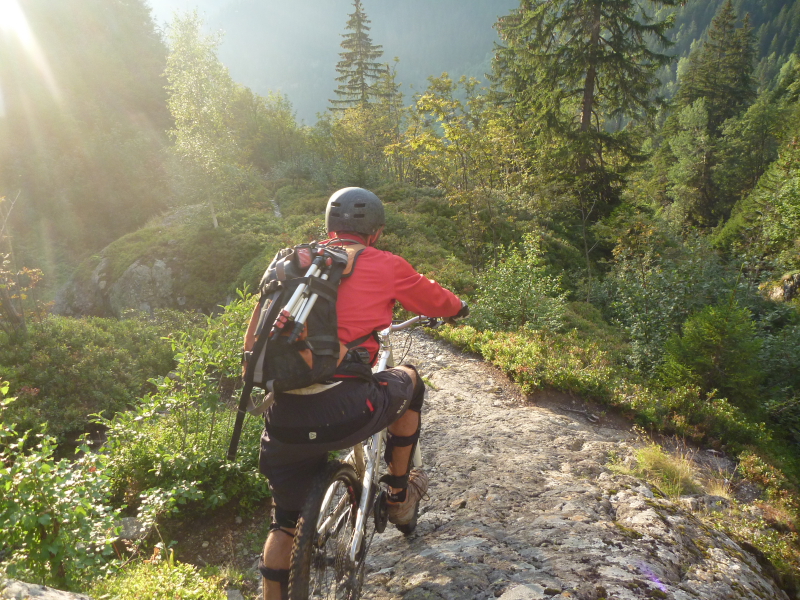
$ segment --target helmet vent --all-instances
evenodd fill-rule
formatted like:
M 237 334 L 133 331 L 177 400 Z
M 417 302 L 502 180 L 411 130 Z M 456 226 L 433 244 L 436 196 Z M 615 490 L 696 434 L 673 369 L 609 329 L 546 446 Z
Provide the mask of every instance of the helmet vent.
M 365 208 L 366 206 L 366 204 L 364 203 L 355 203 L 354 206 L 356 208 Z
M 332 201 L 331 206 L 336 207 L 341 207 L 341 203 L 339 202 L 333 202 Z

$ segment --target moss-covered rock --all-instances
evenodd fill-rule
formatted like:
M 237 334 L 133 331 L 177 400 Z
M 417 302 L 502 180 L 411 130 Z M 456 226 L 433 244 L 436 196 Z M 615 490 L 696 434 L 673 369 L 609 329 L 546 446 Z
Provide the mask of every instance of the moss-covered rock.
M 252 280 L 241 279 L 246 275 L 255 279 L 256 268 L 251 271 L 242 270 L 249 264 L 262 261 L 268 250 L 275 250 L 291 242 L 280 219 L 264 210 L 236 210 L 218 215 L 219 227 L 214 228 L 204 206 L 183 208 L 151 222 L 141 229 L 123 237 L 108 246 L 100 254 L 85 260 L 57 296 L 55 312 L 66 315 L 118 316 L 130 309 L 148 312 L 161 308 L 187 309 L 210 313 L 234 295 L 236 288 L 254 284 Z

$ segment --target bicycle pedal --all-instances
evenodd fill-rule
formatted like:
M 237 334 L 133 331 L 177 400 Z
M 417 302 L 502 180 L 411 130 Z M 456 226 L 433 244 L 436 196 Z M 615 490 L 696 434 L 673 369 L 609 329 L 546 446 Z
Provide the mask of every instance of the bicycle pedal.
M 388 493 L 383 489 L 378 495 L 375 500 L 373 511 L 375 530 L 378 533 L 382 533 L 385 531 L 388 521 Z

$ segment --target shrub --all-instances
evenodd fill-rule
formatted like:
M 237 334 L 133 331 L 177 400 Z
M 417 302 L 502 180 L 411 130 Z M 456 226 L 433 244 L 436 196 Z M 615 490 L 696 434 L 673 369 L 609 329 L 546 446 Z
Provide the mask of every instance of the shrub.
M 674 456 L 670 454 L 657 444 L 651 443 L 644 447 L 637 449 L 635 453 L 636 463 L 632 473 L 658 486 L 668 497 L 673 498 L 689 494 L 698 493 L 702 490 L 695 480 L 695 472 L 691 460 L 684 456 Z
M 479 276 L 472 321 L 478 328 L 489 329 L 511 330 L 523 327 L 533 330 L 542 329 L 556 330 L 562 327 L 566 301 L 559 279 L 548 274 L 542 252 L 534 235 L 526 235 L 522 247 L 513 246 L 501 253 L 499 263 Z
M 684 324 L 681 335 L 674 334 L 666 344 L 664 363 L 661 368 L 661 375 L 667 385 L 697 385 L 705 394 L 716 390 L 723 396 L 728 398 L 736 405 L 746 409 L 755 409 L 762 375 L 758 360 L 761 342 L 756 336 L 756 329 L 748 311 L 732 302 L 723 303 L 707 307 L 689 318 Z
M 0 551 L 0 566 L 9 576 L 31 582 L 76 590 L 82 583 L 107 573 L 115 560 L 111 542 L 116 538 L 118 514 L 108 506 L 109 481 L 106 473 L 104 456 L 89 453 L 87 445 L 80 448 L 81 455 L 74 461 L 53 459 L 56 446 L 54 437 L 30 432 L 21 434 L 10 424 L 5 413 L 13 399 L 2 400 L 8 389 L 8 384 L 0 382 L 0 528 L 3 538 L 3 547 Z
M 258 453 L 261 424 L 258 420 L 248 418 L 242 437 L 239 460 L 233 463 L 227 461 L 226 456 L 234 414 L 227 402 L 240 376 L 240 353 L 242 334 L 252 306 L 245 296 L 227 307 L 220 315 L 207 318 L 206 327 L 195 332 L 176 336 L 173 340 L 177 366 L 169 376 L 155 379 L 156 392 L 141 399 L 134 409 L 100 421 L 108 430 L 108 441 L 103 450 L 107 454 L 110 485 L 115 501 L 136 505 L 143 496 L 154 497 L 165 494 L 171 499 L 196 501 L 192 506 L 202 509 L 214 508 L 237 496 L 254 501 L 266 496 L 268 492 L 266 481 L 258 472 Z M 192 489 L 184 493 L 174 487 L 179 482 L 194 482 Z
M 175 319 L 168 319 L 162 326 L 141 316 L 122 320 L 95 318 L 74 318 L 50 316 L 38 323 L 32 323 L 27 337 L 12 344 L 0 343 L 0 376 L 9 381 L 18 399 L 7 411 L 7 417 L 16 423 L 21 432 L 47 423 L 49 433 L 62 440 L 67 433 L 87 431 L 92 413 L 100 413 L 107 417 L 130 407 L 147 388 L 149 378 L 167 373 L 173 365 L 173 353 L 169 343 L 161 337 Z
M 173 599 L 188 600 L 227 600 L 227 595 L 219 576 L 206 576 L 194 566 L 176 561 L 172 552 L 168 552 L 166 559 L 142 562 L 135 562 L 114 576 L 95 583 L 91 591 L 92 596 L 100 600 L 169 600 Z
M 639 228 L 620 238 L 614 252 L 615 260 L 610 272 L 602 287 L 606 314 L 612 321 L 625 329 L 631 339 L 630 365 L 650 375 L 661 362 L 665 343 L 681 326 L 690 314 L 728 298 L 735 289 L 742 300 L 753 295 L 738 279 L 738 273 L 726 267 L 702 240 L 691 240 L 684 245 L 670 246 L 669 240 L 655 239 L 654 225 L 640 224 Z

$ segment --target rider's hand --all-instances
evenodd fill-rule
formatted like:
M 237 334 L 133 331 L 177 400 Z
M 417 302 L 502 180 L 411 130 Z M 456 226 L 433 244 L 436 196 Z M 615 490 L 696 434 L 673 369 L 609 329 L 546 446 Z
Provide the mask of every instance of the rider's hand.
M 469 308 L 466 301 L 461 300 L 461 308 L 457 314 L 453 316 L 446 319 L 447 324 L 455 325 L 457 319 L 466 318 L 469 314 Z

